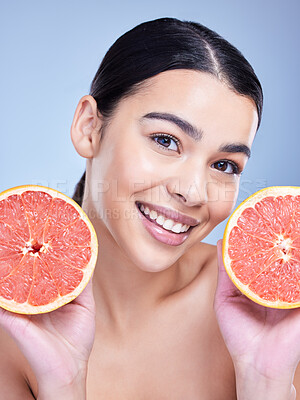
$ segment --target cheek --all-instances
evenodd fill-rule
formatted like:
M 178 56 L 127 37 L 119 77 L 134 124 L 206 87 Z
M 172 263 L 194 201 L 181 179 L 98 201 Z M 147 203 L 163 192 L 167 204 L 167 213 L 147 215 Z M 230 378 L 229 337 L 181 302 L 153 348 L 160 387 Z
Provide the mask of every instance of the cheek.
M 210 217 L 214 223 L 214 224 L 218 224 L 224 220 L 230 215 L 233 210 L 237 200 L 239 185 L 239 180 L 237 177 L 235 182 L 229 181 L 208 184 L 207 190 L 208 196 L 208 206 L 210 213 Z
M 157 159 L 157 155 L 153 154 L 148 154 L 150 150 L 139 145 L 133 145 L 128 149 L 125 147 L 120 146 L 116 151 L 113 158 L 114 160 L 108 179 L 118 181 L 118 193 L 122 196 L 124 200 L 129 199 L 137 193 L 141 191 L 153 188 L 163 179 L 162 174 L 162 170 L 159 159 Z
M 131 198 L 136 193 L 150 186 L 154 178 L 154 174 L 155 168 L 154 163 L 150 162 L 149 159 L 145 153 L 140 147 L 132 145 L 130 146 L 121 143 L 113 148 L 110 148 L 109 154 L 104 154 L 100 156 L 98 168 L 98 174 L 100 185 L 104 189 L 101 195 L 102 201 L 102 206 L 108 207 L 110 205 L 114 204 L 120 206 Z

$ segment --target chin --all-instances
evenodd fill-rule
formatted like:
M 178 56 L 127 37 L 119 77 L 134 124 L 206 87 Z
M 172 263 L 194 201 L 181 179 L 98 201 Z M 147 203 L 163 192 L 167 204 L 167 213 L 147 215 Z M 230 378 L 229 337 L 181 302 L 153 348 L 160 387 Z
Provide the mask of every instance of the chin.
M 133 255 L 132 254 L 130 258 L 139 269 L 145 272 L 160 272 L 165 270 L 171 267 L 176 262 L 178 258 L 170 257 L 170 254 L 162 255 L 164 254 L 160 253 L 155 256 L 153 254 L 147 254 L 146 252 L 142 252 L 142 260 L 141 258 L 141 254 L 135 256 Z

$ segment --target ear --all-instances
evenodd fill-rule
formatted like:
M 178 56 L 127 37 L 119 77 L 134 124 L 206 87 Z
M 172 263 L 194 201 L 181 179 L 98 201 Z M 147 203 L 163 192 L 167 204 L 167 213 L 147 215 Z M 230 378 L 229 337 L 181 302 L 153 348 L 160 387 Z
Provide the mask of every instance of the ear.
M 76 150 L 82 157 L 87 158 L 93 158 L 98 151 L 101 133 L 100 132 L 102 121 L 97 108 L 97 104 L 94 98 L 89 95 L 87 95 L 81 98 L 76 109 L 71 127 L 71 138 L 74 146 Z

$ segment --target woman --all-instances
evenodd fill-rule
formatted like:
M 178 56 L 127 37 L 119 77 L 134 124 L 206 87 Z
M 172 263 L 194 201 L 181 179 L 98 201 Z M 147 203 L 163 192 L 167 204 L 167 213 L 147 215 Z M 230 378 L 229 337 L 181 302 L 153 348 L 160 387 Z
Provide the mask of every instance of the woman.
M 71 129 L 72 141 L 78 153 L 87 159 L 86 172 L 76 190 L 75 197 L 91 219 L 99 239 L 99 256 L 93 280 L 75 301 L 49 314 L 29 317 L 13 315 L 1 309 L 1 324 L 7 333 L 2 332 L 1 343 L 2 360 L 0 367 L 2 397 L 6 399 L 41 399 L 169 400 L 296 399 L 293 378 L 299 358 L 298 336 L 300 332 L 299 310 L 286 311 L 266 309 L 253 303 L 237 292 L 226 277 L 219 252 L 219 275 L 216 247 L 201 242 L 212 229 L 232 212 L 237 198 L 240 174 L 245 167 L 261 117 L 262 93 L 260 84 L 250 65 L 236 49 L 215 33 L 198 24 L 164 18 L 139 25 L 124 35 L 109 49 L 92 83 L 90 95 L 83 97 L 78 104 Z M 300 379 L 296 376 L 294 382 L 297 388 Z

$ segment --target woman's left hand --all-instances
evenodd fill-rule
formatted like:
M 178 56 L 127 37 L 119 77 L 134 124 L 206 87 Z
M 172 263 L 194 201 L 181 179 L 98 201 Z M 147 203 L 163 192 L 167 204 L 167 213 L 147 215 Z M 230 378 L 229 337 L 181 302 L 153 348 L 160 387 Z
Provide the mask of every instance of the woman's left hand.
M 222 261 L 222 241 L 218 241 L 218 254 L 219 272 L 217 289 L 215 297 L 215 311 L 224 340 L 232 358 L 235 368 L 237 383 L 238 400 L 255 399 L 290 400 L 295 399 L 295 390 L 292 384 L 294 373 L 300 359 L 300 309 L 283 310 L 264 307 L 255 303 L 242 294 L 233 284 L 227 274 Z

